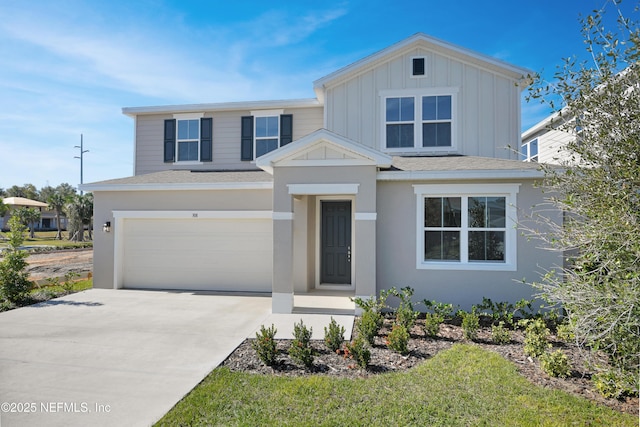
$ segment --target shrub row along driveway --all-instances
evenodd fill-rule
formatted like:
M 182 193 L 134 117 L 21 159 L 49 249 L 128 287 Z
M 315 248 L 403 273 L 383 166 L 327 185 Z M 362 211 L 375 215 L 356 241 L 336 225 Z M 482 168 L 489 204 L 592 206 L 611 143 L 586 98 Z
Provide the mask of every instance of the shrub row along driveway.
M 214 294 L 91 289 L 77 294 L 0 314 L 0 426 L 81 426 L 148 425 L 157 420 L 200 381 L 270 315 L 271 298 L 258 296 L 234 296 Z

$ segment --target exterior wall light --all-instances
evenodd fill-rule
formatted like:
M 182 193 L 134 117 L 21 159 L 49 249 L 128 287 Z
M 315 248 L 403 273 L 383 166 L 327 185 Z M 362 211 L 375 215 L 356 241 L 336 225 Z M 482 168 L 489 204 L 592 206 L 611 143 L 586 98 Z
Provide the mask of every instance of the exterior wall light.
M 106 221 L 103 225 L 103 232 L 105 232 L 107 233 L 111 231 L 111 223 L 110 221 Z

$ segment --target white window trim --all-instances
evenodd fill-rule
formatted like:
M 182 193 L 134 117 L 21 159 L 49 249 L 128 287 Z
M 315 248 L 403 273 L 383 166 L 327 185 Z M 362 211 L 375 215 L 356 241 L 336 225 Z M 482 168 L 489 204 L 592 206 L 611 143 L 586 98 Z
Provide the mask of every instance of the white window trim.
M 204 113 L 177 113 L 172 116 L 176 120 L 175 131 L 176 132 L 175 139 L 175 161 L 172 163 L 187 166 L 192 165 L 200 165 L 204 163 L 200 161 L 201 147 L 201 128 L 200 119 L 204 117 Z M 179 147 L 178 130 L 178 120 L 199 120 L 198 128 L 199 126 L 198 151 L 198 160 L 190 160 L 182 161 L 178 160 Z
M 257 143 L 258 139 L 275 139 L 272 137 L 257 137 L 257 127 L 256 123 L 258 118 L 271 117 L 278 117 L 278 133 L 277 137 L 278 143 L 278 148 L 280 148 L 281 140 L 281 129 L 280 116 L 284 113 L 284 109 L 273 109 L 271 110 L 263 110 L 251 111 L 251 115 L 253 116 L 253 153 L 254 161 L 258 158 L 257 153 Z M 265 155 L 269 153 L 265 153 Z
M 458 149 L 458 142 L 457 144 L 459 123 L 458 114 L 458 99 L 459 87 L 439 87 L 437 88 L 414 89 L 392 90 L 383 90 L 379 92 L 380 102 L 380 142 L 379 147 L 382 152 L 394 154 L 399 153 L 457 153 Z M 422 97 L 427 96 L 440 96 L 445 95 L 451 96 L 451 146 L 445 147 L 422 147 Z M 414 97 L 414 147 L 409 147 L 387 148 L 386 139 L 386 99 L 396 97 Z
M 411 78 L 419 79 L 428 77 L 427 66 L 428 68 L 428 58 L 424 55 L 418 55 L 416 56 L 411 56 L 409 61 L 410 77 Z M 424 59 L 424 69 L 425 71 L 423 75 L 414 75 L 413 72 L 413 63 L 414 59 Z
M 413 185 L 416 196 L 416 268 L 430 270 L 465 270 L 488 271 L 517 271 L 517 196 L 520 184 L 459 184 L 439 185 L 429 184 Z M 505 197 L 505 209 L 505 262 L 483 262 L 466 260 L 457 262 L 453 261 L 424 261 L 424 199 L 431 196 L 450 197 L 472 197 L 476 196 L 499 197 Z M 461 258 L 466 259 L 462 256 L 465 249 L 462 245 L 466 239 L 461 238 Z
M 521 160 L 524 162 L 538 162 L 539 159 L 540 145 L 538 138 L 535 138 L 531 140 L 526 142 L 521 145 L 521 149 L 526 146 L 526 151 L 527 149 L 526 155 L 524 159 Z M 537 148 L 538 152 L 535 156 L 531 156 L 531 143 L 533 142 L 537 142 Z

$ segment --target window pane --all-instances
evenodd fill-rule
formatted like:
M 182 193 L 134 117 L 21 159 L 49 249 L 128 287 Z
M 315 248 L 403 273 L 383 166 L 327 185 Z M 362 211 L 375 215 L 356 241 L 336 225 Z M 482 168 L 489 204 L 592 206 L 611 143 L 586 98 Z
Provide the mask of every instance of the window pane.
M 400 98 L 400 121 L 415 121 L 414 106 L 414 97 L 407 97 L 405 98 Z
M 400 121 L 400 98 L 386 98 L 386 121 Z
M 520 160 L 524 161 L 525 160 L 528 158 L 528 144 L 523 144 L 522 146 L 521 144 L 520 156 Z
M 413 124 L 406 124 L 392 125 L 388 124 L 387 127 L 387 148 L 414 147 L 414 129 Z
M 437 96 L 437 120 L 451 120 L 451 96 Z
M 425 260 L 447 260 L 458 261 L 460 260 L 459 233 L 458 231 L 425 231 Z
M 442 198 L 438 197 L 439 198 L 426 198 L 425 200 L 424 227 L 442 227 Z
M 178 142 L 178 161 L 198 161 L 198 144 L 197 140 L 192 142 Z
M 502 228 L 506 227 L 506 199 L 503 197 L 487 197 L 486 201 L 487 217 L 488 227 L 497 228 Z
M 199 120 L 190 120 L 188 121 L 189 125 L 188 124 L 189 131 L 189 138 L 187 139 L 199 139 Z
M 461 198 L 457 197 L 446 197 L 442 199 L 443 211 L 443 227 L 461 227 Z
M 271 117 L 256 117 L 256 137 L 278 137 L 278 116 L 273 116 Z
M 504 255 L 505 233 L 504 231 L 469 231 L 469 261 L 504 261 L 505 259 Z
M 426 96 L 422 98 L 422 120 L 436 120 L 437 116 L 437 97 L 433 96 Z
M 178 130 L 178 140 L 199 139 L 199 120 L 177 120 Z
M 469 197 L 468 202 L 468 226 L 471 228 L 486 228 L 486 197 Z
M 443 147 L 451 146 L 451 123 L 423 123 L 423 147 L 436 147 L 445 146 Z
M 529 147 L 530 153 L 529 152 L 530 157 L 533 157 L 538 155 L 538 141 L 539 140 L 535 139 L 529 143 Z
M 265 154 L 278 148 L 278 139 L 261 139 L 256 141 L 256 157 L 259 157 Z

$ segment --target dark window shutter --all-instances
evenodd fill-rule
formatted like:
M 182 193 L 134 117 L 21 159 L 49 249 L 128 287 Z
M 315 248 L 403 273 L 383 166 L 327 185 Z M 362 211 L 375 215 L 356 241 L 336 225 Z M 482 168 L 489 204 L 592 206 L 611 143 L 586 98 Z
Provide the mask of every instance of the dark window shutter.
M 212 118 L 201 118 L 201 126 L 200 133 L 201 131 L 200 150 L 200 161 L 205 162 L 212 162 Z
M 249 161 L 253 160 L 253 116 L 243 116 L 241 119 L 241 161 Z
M 293 116 L 290 114 L 284 114 L 280 116 L 280 146 L 288 145 L 292 141 L 293 137 L 292 126 L 292 120 Z
M 169 119 L 164 121 L 164 162 L 174 162 L 175 158 L 176 130 L 176 119 Z

